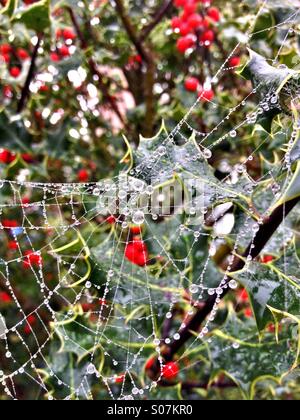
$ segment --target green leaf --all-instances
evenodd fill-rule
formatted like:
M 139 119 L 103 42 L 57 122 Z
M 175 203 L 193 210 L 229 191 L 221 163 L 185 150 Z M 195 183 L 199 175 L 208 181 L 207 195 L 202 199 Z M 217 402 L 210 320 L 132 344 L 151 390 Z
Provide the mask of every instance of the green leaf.
M 50 13 L 50 0 L 42 0 L 39 2 L 35 3 L 28 7 L 16 17 L 16 20 L 24 24 L 27 28 L 35 31 L 38 33 L 42 33 L 50 28 L 51 24 Z
M 212 367 L 211 382 L 223 371 L 240 387 L 244 394 L 245 398 L 253 398 L 254 396 L 256 383 L 267 378 L 279 381 L 285 374 L 291 370 L 295 360 L 295 354 L 293 350 L 290 346 L 288 338 L 283 339 L 278 343 L 273 340 L 268 339 L 260 343 L 251 324 L 247 325 L 239 320 L 232 311 L 223 330 L 215 330 L 213 333 L 215 337 L 212 341 L 210 349 Z
M 210 207 L 213 203 L 227 201 L 230 199 L 239 202 L 247 202 L 247 198 L 244 194 L 245 186 L 251 183 L 246 174 L 241 176 L 238 183 L 233 186 L 223 183 L 215 177 L 214 170 L 209 164 L 207 160 L 204 156 L 204 151 L 198 146 L 194 132 L 184 145 L 176 145 L 170 138 L 163 122 L 160 131 L 152 138 L 145 138 L 141 136 L 138 148 L 133 154 L 134 168 L 132 172 L 135 177 L 142 179 L 153 186 L 159 186 L 169 182 L 176 177 L 183 181 L 192 179 L 196 180 L 201 190 L 200 192 L 204 205 Z
M 249 49 L 250 59 L 244 68 L 240 73 L 241 76 L 252 81 L 254 89 L 256 89 L 261 101 L 261 114 L 258 121 L 266 131 L 270 132 L 273 120 L 276 116 L 283 112 L 290 113 L 290 106 L 291 96 L 286 94 L 286 89 L 291 87 L 296 82 L 298 90 L 299 88 L 299 82 L 293 80 L 294 77 L 298 79 L 299 73 L 285 66 L 277 67 L 271 66 L 265 58 L 259 54 Z
M 245 287 L 249 294 L 251 304 L 255 317 L 258 329 L 261 333 L 267 325 L 273 321 L 273 316 L 269 309 L 271 307 L 277 310 L 287 312 L 293 315 L 298 315 L 300 311 L 299 295 L 300 285 L 295 276 L 299 275 L 299 262 L 295 254 L 295 249 L 293 244 L 279 260 L 271 264 L 261 264 L 257 262 L 251 263 L 247 269 L 241 271 L 233 274 L 233 277 L 241 283 Z
M 32 140 L 32 136 L 28 132 L 25 127 L 23 121 L 21 120 L 10 121 L 4 112 L 0 112 L 0 147 L 6 147 L 12 150 L 28 151 Z

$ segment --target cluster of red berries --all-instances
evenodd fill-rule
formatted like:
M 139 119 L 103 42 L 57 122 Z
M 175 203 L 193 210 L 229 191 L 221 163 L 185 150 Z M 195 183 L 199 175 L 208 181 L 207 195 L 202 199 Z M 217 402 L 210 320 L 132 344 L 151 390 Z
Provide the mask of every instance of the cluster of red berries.
M 179 53 L 184 54 L 189 50 L 193 50 L 197 47 L 210 48 L 216 39 L 216 31 L 215 26 L 221 19 L 221 14 L 218 8 L 211 6 L 212 0 L 174 0 L 175 6 L 181 10 L 180 15 L 172 18 L 171 25 L 174 32 L 179 35 L 176 46 Z M 199 80 L 195 77 L 188 77 L 185 81 L 185 89 L 191 92 L 198 92 L 199 97 L 203 102 L 212 101 L 215 95 L 214 91 L 209 87 L 202 86 Z M 240 65 L 240 57 L 234 56 L 229 59 L 229 68 L 234 68 Z
M 50 57 L 53 62 L 58 62 L 68 57 L 72 54 L 71 51 L 70 46 L 75 39 L 76 39 L 76 35 L 72 29 L 70 28 L 67 28 L 63 29 L 58 29 L 56 32 L 56 41 L 62 44 L 58 46 L 57 45 L 55 51 L 51 52 Z
M 125 255 L 128 260 L 134 264 L 140 266 L 145 266 L 147 263 L 149 259 L 149 254 L 147 246 L 143 240 L 141 240 L 139 236 L 135 236 L 132 241 L 127 243 L 126 246 L 125 251 Z
M 201 46 L 208 47 L 215 41 L 215 33 L 212 26 L 220 21 L 220 13 L 218 9 L 214 7 L 210 7 L 212 1 L 208 0 L 175 0 L 175 6 L 178 8 L 183 10 L 181 14 L 173 18 L 171 24 L 173 30 L 180 35 L 180 37 L 177 42 L 177 50 L 183 54 L 189 49 L 197 47 L 198 42 Z
M 12 78 L 17 78 L 20 76 L 22 69 L 23 62 L 29 59 L 30 57 L 29 53 L 25 49 L 21 48 L 15 48 L 9 44 L 5 43 L 0 45 L 0 60 L 5 63 L 8 67 L 9 72 Z

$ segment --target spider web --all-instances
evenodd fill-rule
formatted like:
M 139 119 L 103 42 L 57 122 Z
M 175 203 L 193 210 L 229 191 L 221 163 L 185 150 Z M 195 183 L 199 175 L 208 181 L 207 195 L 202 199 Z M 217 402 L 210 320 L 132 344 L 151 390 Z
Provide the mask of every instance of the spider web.
M 253 243 L 261 222 L 284 188 L 275 181 L 280 173 L 287 171 L 287 182 L 292 178 L 290 152 L 295 138 L 289 138 L 289 128 L 282 128 L 288 144 L 286 155 L 278 164 L 263 174 L 260 180 L 253 180 L 247 172 L 247 163 L 251 162 L 259 151 L 265 140 L 240 164 L 225 171 L 226 175 L 214 189 L 215 198 L 224 200 L 224 190 L 229 191 L 230 202 L 217 206 L 210 214 L 205 199 L 200 203 L 201 218 L 195 221 L 189 215 L 183 222 L 178 207 L 160 224 L 159 210 L 166 198 L 161 194 L 156 197 L 157 205 L 148 213 L 140 204 L 145 196 L 152 197 L 162 177 L 160 163 L 167 167 L 174 164 L 173 150 L 179 144 L 188 147 L 190 165 L 213 158 L 215 148 L 225 141 L 234 142 L 242 126 L 255 126 L 260 113 L 278 105 L 278 99 L 272 90 L 256 107 L 250 100 L 259 88 L 255 88 L 239 103 L 207 134 L 193 129 L 193 116 L 201 102 L 200 97 L 170 134 L 161 133 L 159 139 L 160 146 L 150 158 L 142 158 L 130 173 L 97 183 L 65 184 L 1 181 L 0 232 L 2 244 L 13 242 L 16 249 L 0 258 L 0 287 L 10 295 L 14 302 L 11 314 L 0 314 L 0 352 L 3 365 L 0 370 L 0 381 L 7 396 L 19 400 L 19 383 L 27 384 L 35 390 L 36 397 L 45 396 L 49 399 L 94 398 L 92 390 L 95 385 L 101 399 L 128 399 L 150 397 L 162 378 L 164 365 L 161 355 L 162 347 L 180 339 L 180 334 L 195 311 L 210 296 L 215 296 L 215 305 L 211 314 L 201 329 L 188 344 L 178 362 L 182 360 L 201 343 L 213 344 L 214 339 L 209 334 L 219 313 L 223 289 L 228 287 L 227 274 L 222 275 L 215 269 L 213 260 L 224 235 L 231 236 L 233 245 L 224 272 L 230 271 L 235 255 L 249 243 Z M 270 184 L 268 204 L 256 222 L 252 208 L 246 208 L 247 216 L 240 225 L 234 218 L 232 201 L 243 191 L 244 196 L 250 197 L 258 183 L 264 180 Z M 160 265 L 155 264 L 136 266 L 127 260 L 125 249 L 132 239 L 129 227 L 133 225 L 143 225 L 140 236 L 150 252 L 160 260 Z M 160 364 L 160 376 L 153 380 L 144 375 L 144 364 L 152 354 L 157 356 Z M 278 25 L 267 29 L 284 29 L 290 35 L 298 16 L 298 10 Z M 214 85 L 224 73 L 231 71 L 228 62 L 242 44 L 239 42 L 213 79 Z M 232 126 L 228 133 L 223 127 L 243 108 L 248 108 L 244 120 Z M 115 225 L 108 225 L 107 217 L 117 214 L 112 205 L 117 194 L 120 211 Z M 190 272 L 190 261 L 193 257 L 200 261 L 196 274 Z M 286 35 L 272 63 L 277 66 L 281 51 L 287 40 Z M 184 316 L 177 316 L 180 304 L 188 305 L 189 309 Z M 21 269 L 24 274 L 24 284 L 16 283 L 15 276 Z M 253 36 L 254 23 L 245 34 L 249 45 Z M 286 91 L 287 97 L 297 100 L 298 92 Z M 22 299 L 22 290 L 30 290 L 31 299 Z M 74 377 L 71 370 L 76 360 L 81 361 Z M 221 351 L 226 352 L 238 347 L 238 343 L 224 347 Z M 202 242 L 211 244 L 207 254 L 203 251 Z M 228 285 L 234 290 L 238 285 L 233 279 Z M 217 114 L 219 105 L 212 101 L 211 106 Z M 246 274 L 252 262 L 249 256 L 246 265 Z M 265 0 L 257 16 L 261 14 L 267 4 Z M 208 230 L 206 224 L 209 217 L 212 229 Z M 195 368 L 199 361 L 182 370 Z M 258 340 L 258 336 L 251 334 L 248 339 Z M 152 186 L 144 182 L 150 175 Z M 290 227 L 282 226 L 287 236 Z M 190 207 L 199 207 L 199 203 L 192 202 Z M 207 178 L 207 186 L 211 189 L 211 179 Z M 11 226 L 11 219 L 18 221 L 17 225 Z M 143 247 L 144 259 L 149 257 Z M 176 249 L 175 253 L 170 247 L 170 242 Z

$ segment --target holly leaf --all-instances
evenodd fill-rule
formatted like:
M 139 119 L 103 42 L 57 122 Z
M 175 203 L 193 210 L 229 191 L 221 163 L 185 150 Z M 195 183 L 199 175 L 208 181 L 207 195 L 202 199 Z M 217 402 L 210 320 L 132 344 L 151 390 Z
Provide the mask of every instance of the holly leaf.
M 298 315 L 300 311 L 299 293 L 300 289 L 299 274 L 299 262 L 296 256 L 294 245 L 292 245 L 280 259 L 270 264 L 262 264 L 257 262 L 253 262 L 244 270 L 233 274 L 233 277 L 241 283 L 246 289 L 249 295 L 250 300 L 259 332 L 263 331 L 268 324 L 274 321 L 272 313 L 269 308 L 271 307 L 277 310 L 287 312 L 293 315 Z
M 195 133 L 193 133 L 186 143 L 182 145 L 175 144 L 165 127 L 163 122 L 161 128 L 154 138 L 144 138 L 141 135 L 139 145 L 136 151 L 131 151 L 133 162 L 133 169 L 129 172 L 135 177 L 141 179 L 147 183 L 157 188 L 175 179 L 180 179 L 186 186 L 189 181 L 194 180 L 196 189 L 199 194 L 202 204 L 209 207 L 216 203 L 231 200 L 238 202 L 248 202 L 248 197 L 244 195 L 245 187 L 251 183 L 246 174 L 243 174 L 235 185 L 226 184 L 221 182 L 214 174 L 214 170 L 209 164 L 208 160 L 210 156 L 209 150 L 200 148 L 196 141 Z
M 212 366 L 211 383 L 220 373 L 224 373 L 229 377 L 239 386 L 245 397 L 253 399 L 255 392 L 255 385 L 260 381 L 267 378 L 272 379 L 277 382 L 288 372 L 291 370 L 295 361 L 295 353 L 289 341 L 289 337 L 284 338 L 278 343 L 270 336 L 262 342 L 259 342 L 252 324 L 246 324 L 238 319 L 232 310 L 223 329 L 214 331 L 213 334 L 215 336 L 210 347 L 211 362 Z
M 26 129 L 22 120 L 18 120 L 10 121 L 4 112 L 0 112 L 0 147 L 4 148 L 6 147 L 10 149 L 10 150 L 14 150 L 29 151 L 30 145 L 32 140 L 31 136 Z
M 33 30 L 38 33 L 42 33 L 49 29 L 51 25 L 50 12 L 50 0 L 42 0 L 29 6 L 26 9 L 16 16 L 16 21 L 22 23 L 29 29 Z
M 290 105 L 291 97 L 286 92 L 295 84 L 296 89 L 299 89 L 299 80 L 298 82 L 299 73 L 285 66 L 277 67 L 271 66 L 268 62 L 266 58 L 249 49 L 250 59 L 240 73 L 241 76 L 251 81 L 260 98 L 261 114 L 259 117 L 258 122 L 267 132 L 271 132 L 272 122 L 276 116 L 283 112 L 290 113 L 291 110 Z

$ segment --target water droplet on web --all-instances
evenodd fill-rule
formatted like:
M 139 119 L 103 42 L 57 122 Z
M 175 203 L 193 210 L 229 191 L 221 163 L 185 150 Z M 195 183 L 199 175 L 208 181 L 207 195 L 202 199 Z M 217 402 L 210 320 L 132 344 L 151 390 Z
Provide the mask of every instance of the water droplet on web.
M 143 181 L 139 180 L 135 180 L 133 183 L 133 189 L 137 192 L 142 192 L 144 188 L 144 185 Z
M 192 286 L 191 284 L 190 291 L 192 294 L 196 294 L 199 290 L 199 287 L 195 284 L 193 284 Z
M 148 195 L 152 195 L 154 191 L 154 188 L 150 185 L 151 186 L 147 186 L 146 190 L 146 194 Z
M 137 211 L 133 214 L 133 215 L 132 219 L 133 223 L 137 225 L 141 225 L 143 224 L 145 220 L 145 216 L 143 212 L 139 210 Z
M 236 289 L 238 287 L 238 283 L 234 280 L 231 280 L 229 283 L 229 287 L 232 289 Z
M 232 347 L 234 348 L 232 349 L 239 349 L 240 348 L 240 344 L 238 343 L 233 343 Z
M 210 159 L 212 157 L 212 153 L 211 150 L 207 149 L 206 148 L 203 152 L 203 157 L 204 155 L 205 159 Z
M 166 148 L 165 146 L 162 146 L 158 147 L 157 151 L 160 156 L 163 156 L 166 152 Z
M 236 130 L 232 130 L 230 133 L 230 137 L 232 138 L 236 138 L 237 136 L 237 131 Z
M 96 369 L 94 365 L 93 364 L 89 364 L 87 368 L 87 373 L 90 375 L 94 374 L 96 371 Z

